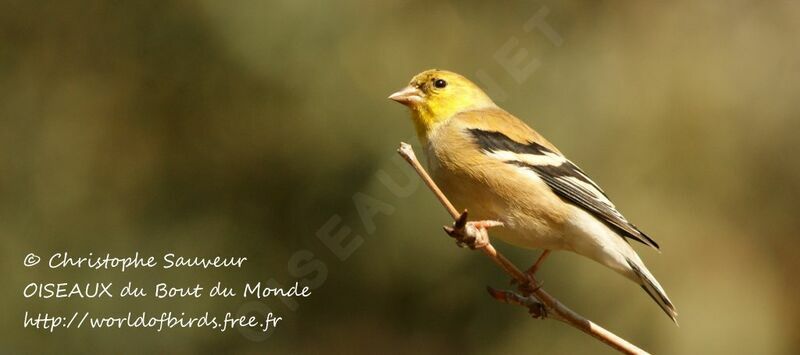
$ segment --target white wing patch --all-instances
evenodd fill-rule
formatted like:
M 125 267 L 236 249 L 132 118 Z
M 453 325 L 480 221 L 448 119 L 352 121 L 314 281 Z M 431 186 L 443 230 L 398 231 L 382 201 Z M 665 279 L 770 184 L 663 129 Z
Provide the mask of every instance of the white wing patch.
M 519 166 L 530 171 L 526 166 L 541 167 L 549 167 L 553 169 L 565 170 L 573 175 L 566 175 L 554 176 L 554 178 L 583 192 L 593 199 L 606 205 L 614 211 L 618 216 L 622 217 L 613 204 L 599 187 L 574 164 L 564 157 L 554 152 L 547 151 L 540 155 L 521 153 L 517 153 L 510 151 L 498 150 L 486 152 L 489 157 Z
M 571 176 L 565 177 L 557 177 L 557 179 L 563 180 L 565 183 L 573 185 L 577 188 L 582 189 L 589 194 L 596 200 L 605 204 L 614 210 L 615 208 L 614 204 L 610 201 L 602 190 L 600 190 L 598 186 L 590 180 L 584 174 L 580 173 L 585 179 L 592 183 L 588 183 L 583 180 Z M 616 210 L 613 211 L 619 214 Z
M 541 155 L 525 154 L 521 154 L 510 151 L 499 150 L 497 151 L 491 151 L 486 155 L 505 162 L 517 161 L 536 166 L 545 166 L 543 165 L 557 166 L 567 162 L 567 159 L 560 155 L 550 152 Z

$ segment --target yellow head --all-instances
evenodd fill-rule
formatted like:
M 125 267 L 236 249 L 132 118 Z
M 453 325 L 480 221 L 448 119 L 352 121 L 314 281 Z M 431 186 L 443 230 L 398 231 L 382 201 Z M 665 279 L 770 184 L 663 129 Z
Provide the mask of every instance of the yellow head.
M 413 77 L 411 81 L 407 87 L 393 94 L 389 98 L 410 108 L 417 133 L 423 140 L 439 124 L 446 121 L 455 115 L 461 112 L 495 106 L 493 102 L 478 86 L 459 74 L 443 70 L 432 69 L 423 72 Z

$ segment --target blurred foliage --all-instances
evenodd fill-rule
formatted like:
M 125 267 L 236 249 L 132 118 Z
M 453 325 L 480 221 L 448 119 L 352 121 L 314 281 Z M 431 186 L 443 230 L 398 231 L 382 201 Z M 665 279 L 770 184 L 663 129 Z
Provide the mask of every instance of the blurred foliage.
M 611 353 L 604 345 L 556 322 L 531 320 L 519 309 L 494 303 L 484 293 L 484 285 L 504 286 L 508 279 L 483 257 L 455 248 L 438 229 L 448 218 L 430 194 L 420 186 L 407 198 L 391 192 L 378 176 L 407 183 L 408 168 L 394 160 L 394 148 L 414 134 L 405 109 L 384 99 L 417 72 L 434 67 L 452 69 L 474 78 L 479 71 L 487 72 L 500 89 L 488 90 L 505 107 L 541 131 L 604 186 L 626 215 L 662 244 L 663 255 L 640 248 L 644 259 L 679 307 L 681 327 L 675 327 L 637 286 L 575 255 L 556 254 L 540 272 L 550 291 L 581 313 L 654 353 L 795 353 L 800 351 L 800 291 L 795 272 L 800 269 L 797 204 L 800 199 L 800 164 L 796 134 L 800 129 L 800 3 L 792 1 L 569 2 L 500 4 L 488 2 L 244 1 L 233 3 L 210 1 L 4 1 L 0 7 L 0 226 L 5 287 L 2 293 L 2 353 L 102 352 L 151 353 Z M 51 334 L 20 327 L 24 311 L 136 311 L 235 312 L 240 300 L 177 300 L 36 301 L 21 297 L 21 290 L 30 281 L 231 283 L 274 278 L 285 285 L 295 282 L 287 270 L 288 257 L 297 250 L 309 250 L 328 267 L 328 280 L 294 311 L 275 299 L 266 304 L 287 319 L 267 341 L 253 343 L 236 331 L 217 334 L 207 330 L 59 330 Z M 241 271 L 100 271 L 23 268 L 20 261 L 30 251 L 45 255 L 52 252 L 162 255 L 169 250 L 185 255 L 246 255 L 251 259 Z M 338 259 L 314 234 L 333 215 L 365 241 L 345 262 Z M 529 79 L 517 83 L 493 56 L 510 39 L 541 65 Z M 391 206 L 392 214 L 374 216 L 374 230 L 360 218 L 352 199 L 359 191 Z M 546 19 L 564 41 L 557 47 L 540 31 L 525 32 L 523 25 L 545 6 L 549 12 Z M 532 252 L 502 248 L 522 266 L 536 258 Z

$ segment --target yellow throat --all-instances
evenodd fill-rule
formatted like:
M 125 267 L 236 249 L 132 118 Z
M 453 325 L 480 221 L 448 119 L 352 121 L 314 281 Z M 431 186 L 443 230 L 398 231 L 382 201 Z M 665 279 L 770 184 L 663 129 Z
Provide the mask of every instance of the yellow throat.
M 461 75 L 447 71 L 434 69 L 425 71 L 413 77 L 408 86 L 393 94 L 389 98 L 406 106 L 411 110 L 412 118 L 419 138 L 424 142 L 435 128 L 459 113 L 477 109 L 496 106 L 492 100 L 476 85 Z

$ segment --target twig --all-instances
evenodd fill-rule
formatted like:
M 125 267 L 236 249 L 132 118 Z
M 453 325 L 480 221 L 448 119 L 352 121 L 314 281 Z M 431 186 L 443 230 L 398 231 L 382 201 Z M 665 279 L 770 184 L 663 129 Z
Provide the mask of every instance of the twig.
M 512 291 L 501 290 L 497 290 L 491 287 L 487 287 L 487 290 L 492 297 L 496 300 L 505 303 L 519 305 L 528 308 L 529 312 L 534 318 L 541 319 L 547 318 L 547 308 L 533 296 L 523 296 Z
M 623 353 L 632 354 L 646 354 L 648 353 L 613 333 L 587 319 L 568 308 L 541 288 L 533 278 L 524 273 L 494 248 L 488 241 L 486 244 L 478 248 L 508 274 L 514 278 L 519 285 L 524 286 L 520 288 L 523 294 L 519 295 L 513 292 L 489 289 L 490 294 L 496 299 L 506 303 L 516 304 L 528 308 L 532 315 L 537 316 L 536 311 L 540 317 L 549 316 L 570 325 L 599 340 Z M 453 218 L 456 222 L 461 215 L 434 182 L 417 159 L 411 146 L 406 143 L 401 142 L 398 152 L 416 171 Z

